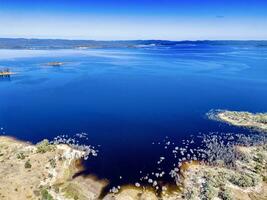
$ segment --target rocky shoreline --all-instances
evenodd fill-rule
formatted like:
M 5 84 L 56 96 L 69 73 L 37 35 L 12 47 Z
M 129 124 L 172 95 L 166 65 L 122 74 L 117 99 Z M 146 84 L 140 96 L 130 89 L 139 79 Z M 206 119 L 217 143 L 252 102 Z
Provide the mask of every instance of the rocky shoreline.
M 0 179 L 6 181 L 1 181 L 0 188 L 0 199 L 46 199 L 50 200 L 85 199 L 97 199 L 101 192 L 103 187 L 107 184 L 105 181 L 97 181 L 90 177 L 81 177 L 73 178 L 74 175 L 82 170 L 82 166 L 80 164 L 80 159 L 85 156 L 85 152 L 74 149 L 67 145 L 62 144 L 54 145 L 45 140 L 36 145 L 20 141 L 10 137 L 6 137 L 0 136 Z
M 215 161 L 210 162 L 206 162 L 195 160 L 184 161 L 181 166 L 177 181 L 177 187 L 171 190 L 166 186 L 159 186 L 160 190 L 156 192 L 151 188 L 138 184 L 130 186 L 122 186 L 111 192 L 103 196 L 102 192 L 109 182 L 105 180 L 100 180 L 91 176 L 74 176 L 83 169 L 80 163 L 81 159 L 88 156 L 88 151 L 64 144 L 60 144 L 61 139 L 51 143 L 45 140 L 35 145 L 17 140 L 13 138 L 0 136 L 0 177 L 2 181 L 0 185 L 0 199 L 14 199 L 69 200 L 95 200 L 99 199 L 110 200 L 163 200 L 198 199 L 231 200 L 237 199 L 248 200 L 260 200 L 267 199 L 267 141 L 265 140 L 257 145 L 234 145 L 231 153 L 230 162 L 223 160 L 224 155 L 215 157 Z M 242 126 L 256 129 L 262 131 L 266 131 L 265 114 L 253 114 L 245 112 L 221 111 L 212 115 L 217 120 L 238 126 Z M 217 148 L 214 153 L 228 154 L 230 152 Z M 221 144 L 216 141 L 215 147 Z

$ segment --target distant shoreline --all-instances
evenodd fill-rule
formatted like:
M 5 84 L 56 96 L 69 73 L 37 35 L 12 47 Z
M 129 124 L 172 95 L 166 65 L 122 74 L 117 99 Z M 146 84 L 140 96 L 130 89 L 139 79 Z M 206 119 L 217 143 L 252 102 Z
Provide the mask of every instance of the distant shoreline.
M 203 45 L 201 44 L 210 45 L 232 45 L 243 46 L 250 45 L 256 47 L 267 47 L 267 40 L 192 40 L 194 41 L 188 40 L 177 41 L 165 40 L 81 40 L 59 39 L 36 39 L 28 38 L 30 39 L 22 38 L 0 38 L 0 49 L 76 49 L 99 48 L 148 48 L 170 46 L 189 45 Z

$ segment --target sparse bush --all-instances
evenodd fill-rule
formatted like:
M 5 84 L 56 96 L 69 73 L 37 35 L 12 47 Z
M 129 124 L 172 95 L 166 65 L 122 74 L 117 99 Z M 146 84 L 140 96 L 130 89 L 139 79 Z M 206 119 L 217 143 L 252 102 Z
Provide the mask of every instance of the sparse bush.
M 257 155 L 253 157 L 253 160 L 258 163 L 261 163 L 262 164 L 264 160 L 264 156 L 260 153 L 257 153 Z
M 60 190 L 58 186 L 54 186 L 54 190 L 57 194 L 58 192 L 59 194 Z
M 202 197 L 201 199 L 206 200 L 210 200 L 214 198 L 216 195 L 217 197 L 217 192 L 215 187 L 213 187 L 212 182 L 208 179 L 210 178 L 205 177 L 205 181 L 202 185 L 202 189 L 201 193 Z
M 232 174 L 232 176 L 230 176 L 229 181 L 234 184 L 241 187 L 252 187 L 256 185 L 257 183 L 257 178 L 254 176 L 248 174 L 242 173 L 244 174 Z
M 25 168 L 31 168 L 33 166 L 30 164 L 30 160 L 27 160 L 24 165 Z
M 56 167 L 56 163 L 55 159 L 50 159 L 49 162 L 52 168 L 55 168 Z
M 41 200 L 54 200 L 54 199 L 49 193 L 46 189 L 43 189 L 41 192 Z
M 265 114 L 258 114 L 255 118 L 256 121 L 260 123 L 267 124 L 267 115 Z
M 53 174 L 49 173 L 48 176 L 49 178 L 53 178 Z
M 196 199 L 196 195 L 193 193 L 195 193 L 194 190 L 190 190 L 192 189 L 188 190 L 184 193 L 183 198 L 184 199 L 188 200 L 192 200 Z
M 218 197 L 222 199 L 223 200 L 233 200 L 231 192 L 228 188 L 224 187 L 219 191 Z
M 79 192 L 77 188 L 76 188 L 74 184 L 71 184 L 67 185 L 62 191 L 66 194 L 64 195 L 68 198 L 72 198 L 76 200 L 80 199 L 79 198 Z
M 262 166 L 259 164 L 255 164 L 257 165 L 253 168 L 255 169 L 256 173 L 260 174 L 262 170 Z
M 250 161 L 252 158 L 250 154 L 242 152 L 243 151 L 236 151 L 236 155 L 237 159 L 247 163 L 250 162 Z
M 38 190 L 34 190 L 33 192 L 35 196 L 40 196 L 40 191 Z
M 45 139 L 39 143 L 38 142 L 36 146 L 37 148 L 37 153 L 46 153 L 46 152 L 55 150 L 55 146 L 49 143 L 50 142 L 46 139 Z
M 223 183 L 225 183 L 226 179 L 226 173 L 223 171 L 218 171 L 218 173 L 207 172 L 206 171 L 205 176 L 209 183 L 210 184 L 214 187 L 217 188 Z
M 25 155 L 21 152 L 17 154 L 17 159 L 21 159 L 21 160 L 25 159 Z

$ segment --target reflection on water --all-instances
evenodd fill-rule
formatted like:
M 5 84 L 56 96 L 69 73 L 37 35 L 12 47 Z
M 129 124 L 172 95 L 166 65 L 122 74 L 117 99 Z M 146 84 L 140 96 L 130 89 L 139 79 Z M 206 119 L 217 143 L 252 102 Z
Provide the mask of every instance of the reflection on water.
M 6 132 L 22 139 L 36 142 L 44 138 L 52 139 L 57 135 L 67 134 L 71 136 L 77 133 L 86 132 L 89 140 L 83 142 L 99 146 L 99 157 L 89 159 L 86 163 L 89 172 L 101 177 L 111 179 L 115 184 L 134 182 L 140 177 L 140 171 L 145 174 L 158 167 L 159 156 L 167 159 L 172 154 L 161 145 L 154 145 L 167 139 L 178 145 L 184 140 L 190 139 L 191 135 L 196 135 L 200 132 L 244 132 L 244 130 L 223 125 L 206 119 L 205 113 L 211 109 L 246 110 L 253 112 L 263 112 L 267 110 L 267 70 L 267 48 L 241 48 L 237 46 L 212 46 L 201 44 L 202 45 L 180 46 L 165 48 L 159 47 L 127 49 L 49 50 L 0 50 L 0 66 L 5 66 L 17 73 L 11 77 L 2 77 L 0 84 L 0 127 L 4 127 Z M 66 63 L 59 68 L 45 65 L 54 61 Z M 166 172 L 173 168 L 173 162 L 163 162 Z M 168 172 L 163 178 L 168 177 Z
M 0 75 L 0 81 L 11 81 L 11 76 L 9 75 Z

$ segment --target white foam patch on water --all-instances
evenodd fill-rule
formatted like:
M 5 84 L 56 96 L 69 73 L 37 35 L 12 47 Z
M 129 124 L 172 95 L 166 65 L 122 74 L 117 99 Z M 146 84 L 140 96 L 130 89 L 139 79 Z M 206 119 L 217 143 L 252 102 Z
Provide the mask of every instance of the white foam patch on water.
M 71 137 L 68 135 L 67 134 L 63 135 L 56 136 L 51 143 L 54 144 L 66 144 L 72 147 L 73 148 L 81 151 L 85 153 L 84 154 L 83 158 L 86 160 L 87 160 L 89 156 L 97 156 L 98 155 L 98 151 L 94 146 L 90 145 L 84 145 L 83 142 L 79 141 L 82 139 L 83 140 L 88 140 L 87 134 L 85 133 L 78 133 Z

